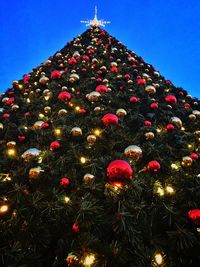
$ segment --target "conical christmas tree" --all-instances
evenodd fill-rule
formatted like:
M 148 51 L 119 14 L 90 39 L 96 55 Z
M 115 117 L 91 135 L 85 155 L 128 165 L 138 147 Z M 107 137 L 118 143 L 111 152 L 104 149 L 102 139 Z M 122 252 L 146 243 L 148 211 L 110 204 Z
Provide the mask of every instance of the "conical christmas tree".
M 95 26 L 76 38 L 53 56 L 20 80 L 13 82 L 13 86 L 1 96 L 0 123 L 1 148 L 0 157 L 1 172 L 0 177 L 0 219 L 1 235 L 0 258 L 1 266 L 19 267 L 60 266 L 97 266 L 118 267 L 165 266 L 174 267 L 199 266 L 200 258 L 200 171 L 198 156 L 198 143 L 200 139 L 200 103 L 181 88 L 176 88 L 169 80 L 165 80 L 153 67 L 99 27 Z

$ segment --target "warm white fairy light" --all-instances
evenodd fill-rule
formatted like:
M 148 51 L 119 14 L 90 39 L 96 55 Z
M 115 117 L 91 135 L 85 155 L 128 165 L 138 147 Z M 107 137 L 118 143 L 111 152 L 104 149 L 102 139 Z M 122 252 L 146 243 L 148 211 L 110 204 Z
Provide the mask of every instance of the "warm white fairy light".
M 70 201 L 70 198 L 66 196 L 64 198 L 64 202 L 67 203 L 71 202 Z
M 6 213 L 8 211 L 9 207 L 9 206 L 5 204 L 1 206 L 0 207 L 0 213 Z
M 81 158 L 80 156 L 80 162 L 83 164 L 85 164 L 87 160 L 86 158 L 82 156 Z
M 91 255 L 87 255 L 85 258 L 84 257 L 83 264 L 85 267 L 89 267 L 92 266 L 92 265 L 95 261 L 95 255 L 93 254 L 89 254 Z

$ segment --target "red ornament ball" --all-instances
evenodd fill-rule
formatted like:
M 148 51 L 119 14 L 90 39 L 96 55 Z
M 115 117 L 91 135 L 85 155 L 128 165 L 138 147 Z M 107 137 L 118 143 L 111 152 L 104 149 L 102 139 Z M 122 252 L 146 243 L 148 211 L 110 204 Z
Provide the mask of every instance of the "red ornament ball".
M 70 180 L 68 178 L 64 177 L 62 178 L 61 178 L 60 182 L 60 186 L 65 189 L 67 189 L 68 188 L 70 184 Z
M 72 97 L 70 93 L 65 91 L 61 92 L 60 92 L 58 96 L 58 99 L 66 101 L 69 101 Z
M 192 209 L 194 210 L 190 210 L 188 213 L 188 216 L 191 221 L 197 225 L 200 225 L 200 209 Z
M 140 99 L 140 98 L 133 96 L 131 98 L 130 96 L 130 101 L 131 103 L 135 103 L 139 101 Z
M 145 120 L 144 122 L 144 126 L 151 126 L 152 125 L 151 121 Z
M 71 58 L 67 61 L 69 62 L 67 63 L 72 65 L 77 63 L 77 60 L 75 58 Z
M 111 113 L 107 113 L 109 114 L 104 115 L 102 119 L 102 121 L 104 124 L 104 125 L 108 126 L 113 125 L 117 125 L 118 123 L 118 117 L 115 115 Z
M 52 151 L 56 150 L 60 148 L 60 143 L 57 141 L 53 141 L 52 143 L 51 141 L 50 148 L 51 152 Z
M 43 124 L 42 122 L 41 128 L 44 129 L 49 127 L 49 124 L 45 122 Z
M 152 172 L 156 172 L 155 173 L 159 171 L 160 169 L 160 165 L 158 161 L 154 160 L 152 161 L 150 161 L 147 166 L 147 169 Z
M 151 103 L 150 106 L 152 109 L 157 109 L 158 107 L 158 103 Z
M 77 223 L 74 223 L 72 227 L 73 231 L 76 233 L 80 233 L 80 231 L 79 227 Z
M 172 132 L 174 129 L 175 128 L 173 124 L 167 124 L 166 127 L 167 132 Z
M 55 70 L 55 72 L 54 70 L 51 74 L 51 78 L 53 79 L 57 79 L 61 78 L 62 74 L 60 71 Z
M 110 70 L 110 72 L 114 73 L 118 73 L 118 68 L 116 66 L 112 66 Z
M 198 154 L 197 154 L 193 152 L 194 153 L 190 153 L 192 154 L 188 157 L 193 158 L 191 159 L 195 161 L 196 159 L 197 161 L 199 157 Z
M 19 137 L 18 135 L 18 140 L 21 142 L 25 140 L 27 138 L 25 136 L 21 135 Z
M 103 93 L 104 92 L 108 92 L 108 90 L 107 86 L 103 85 L 98 85 L 95 90 L 97 91 L 95 92 Z
M 120 181 L 128 180 L 132 179 L 133 174 L 133 170 L 132 168 L 127 161 L 123 160 L 114 160 L 108 165 L 107 170 L 107 176 L 109 181 L 111 181 L 122 180 Z
M 137 85 L 142 86 L 142 85 L 146 85 L 146 80 L 144 79 L 138 79 L 137 81 Z
M 175 96 L 173 95 L 169 95 L 165 97 L 165 101 L 168 103 L 172 103 L 176 104 L 177 102 L 177 100 Z
M 82 60 L 89 61 L 89 56 L 85 55 L 83 55 L 82 58 Z

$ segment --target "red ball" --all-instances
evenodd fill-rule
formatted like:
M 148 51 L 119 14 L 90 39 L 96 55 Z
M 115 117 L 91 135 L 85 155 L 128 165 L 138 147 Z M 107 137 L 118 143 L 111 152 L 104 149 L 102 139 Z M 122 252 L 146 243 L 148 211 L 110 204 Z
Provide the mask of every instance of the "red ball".
M 69 101 L 72 97 L 70 93 L 65 91 L 61 92 L 60 92 L 58 96 L 58 99 L 66 101 Z
M 146 85 L 146 80 L 144 79 L 139 79 L 138 78 L 137 83 L 139 86 Z
M 158 161 L 152 160 L 154 161 L 150 161 L 147 166 L 147 169 L 152 172 L 158 172 L 160 169 L 160 165 Z
M 100 83 L 101 81 L 102 83 L 102 79 L 100 77 L 95 80 Z
M 109 113 L 105 115 L 104 115 L 102 119 L 102 122 L 105 123 L 103 124 L 107 126 L 114 125 L 118 124 L 118 117 L 116 115 Z
M 200 225 L 200 209 L 192 209 L 194 210 L 190 210 L 188 213 L 188 216 L 191 221 L 197 225 Z
M 124 78 L 128 80 L 129 79 L 132 77 L 128 74 L 126 74 L 125 73 Z
M 144 122 L 144 126 L 151 126 L 152 125 L 151 121 L 145 120 Z
M 194 153 L 190 153 L 192 154 L 188 157 L 192 158 L 193 161 L 194 159 L 194 161 L 198 159 L 199 158 L 198 154 Z
M 14 97 L 13 97 L 9 98 L 10 99 L 6 102 L 9 106 L 10 105 L 15 101 Z
M 75 58 L 72 58 L 68 59 L 68 64 L 71 64 L 72 65 L 77 63 L 77 60 Z
M 102 71 L 100 69 L 99 71 L 98 69 L 97 74 L 102 75 Z
M 172 85 L 171 81 L 167 80 L 165 82 L 166 85 Z
M 2 117 L 5 118 L 9 118 L 10 116 L 10 114 L 6 113 L 5 114 L 4 113 Z
M 70 180 L 68 178 L 62 177 L 64 178 L 61 178 L 60 182 L 60 186 L 64 188 L 65 189 L 67 189 L 68 188 L 70 184 Z
M 56 150 L 60 148 L 60 143 L 57 141 L 53 141 L 50 145 L 50 150 L 52 151 Z
M 189 109 L 190 108 L 190 104 L 189 103 L 185 103 L 184 106 L 185 109 Z
M 72 227 L 73 231 L 76 233 L 80 233 L 80 231 L 79 227 L 77 223 L 74 223 Z
M 97 90 L 95 91 L 101 93 L 104 92 L 108 92 L 108 88 L 104 85 L 98 85 L 95 90 Z
M 116 66 L 112 66 L 110 70 L 110 72 L 117 73 L 118 73 L 118 68 Z
M 165 101 L 168 103 L 172 103 L 176 104 L 177 102 L 177 100 L 175 96 L 173 95 L 169 95 L 165 97 Z
M 57 79 L 61 78 L 62 74 L 60 71 L 55 70 L 55 72 L 54 70 L 51 74 L 51 78 L 53 79 Z
M 83 55 L 82 58 L 82 60 L 89 61 L 89 56 L 85 55 Z
M 167 132 L 172 132 L 174 129 L 175 128 L 173 124 L 170 124 L 166 125 L 166 128 Z
M 44 129 L 50 126 L 49 125 L 49 124 L 45 122 L 43 124 L 42 122 L 41 128 Z
M 153 109 L 157 109 L 158 107 L 158 103 L 151 103 L 150 107 Z
M 18 136 L 18 140 L 20 141 L 24 141 L 26 139 L 25 136 Z
M 135 103 L 139 101 L 140 99 L 140 98 L 133 96 L 131 98 L 130 96 L 130 101 L 131 103 Z
M 122 181 L 127 180 L 133 179 L 132 178 L 133 174 L 133 170 L 127 161 L 123 160 L 114 160 L 108 165 L 107 170 L 107 176 L 110 182 L 111 181 L 122 180 Z

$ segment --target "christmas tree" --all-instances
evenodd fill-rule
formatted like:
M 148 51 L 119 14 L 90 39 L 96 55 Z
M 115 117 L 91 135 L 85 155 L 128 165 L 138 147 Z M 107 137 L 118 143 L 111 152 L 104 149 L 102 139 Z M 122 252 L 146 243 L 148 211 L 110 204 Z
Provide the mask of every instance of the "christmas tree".
M 99 27 L 104 21 L 90 20 L 91 28 L 72 40 L 60 51 L 17 81 L 13 81 L 13 86 L 1 95 L 0 122 L 1 149 L 0 156 L 0 193 L 0 227 L 1 231 L 0 248 L 0 265 L 13 267 L 66 266 L 74 267 L 78 266 L 137 267 L 159 266 L 178 267 L 199 266 L 200 258 L 200 169 L 198 155 L 198 143 L 200 139 L 200 101 L 187 93 L 184 89 L 176 87 L 153 67 Z

